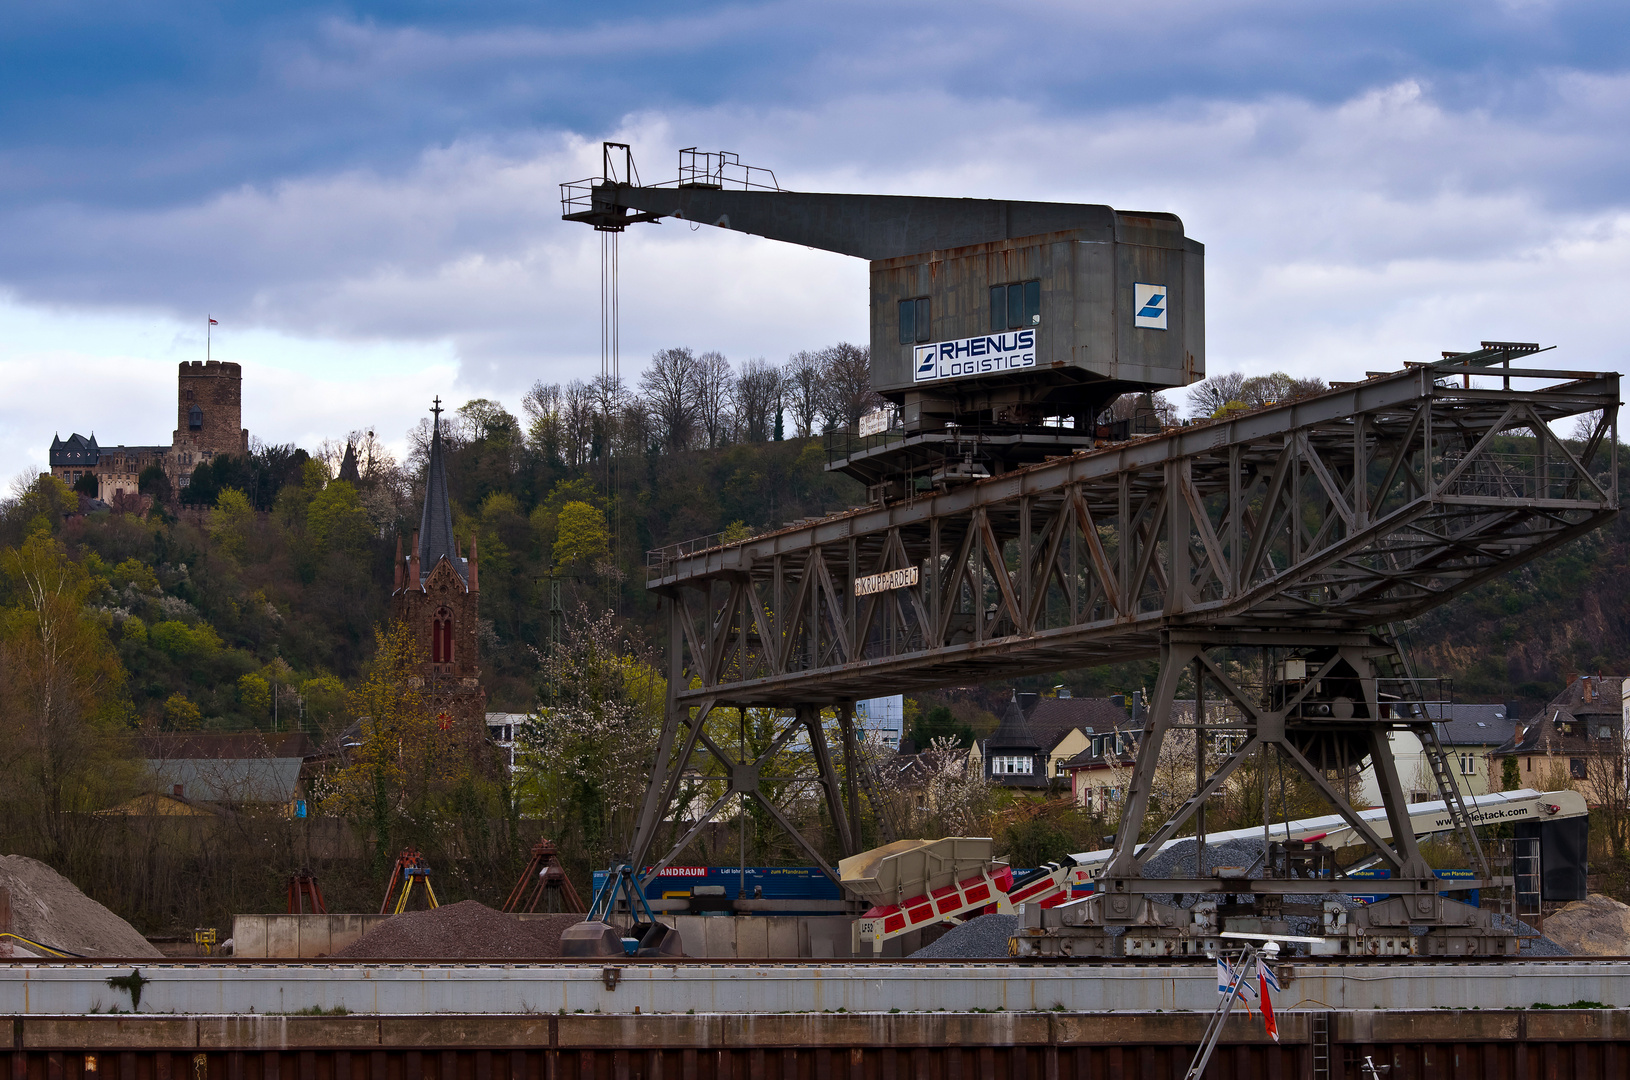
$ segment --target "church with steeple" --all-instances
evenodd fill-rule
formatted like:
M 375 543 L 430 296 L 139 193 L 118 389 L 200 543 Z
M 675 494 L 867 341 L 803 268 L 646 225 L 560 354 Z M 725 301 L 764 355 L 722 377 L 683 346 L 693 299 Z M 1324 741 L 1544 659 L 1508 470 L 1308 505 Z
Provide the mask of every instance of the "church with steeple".
M 480 684 L 478 648 L 478 557 L 475 537 L 471 535 L 469 557 L 462 556 L 454 532 L 443 445 L 439 432 L 440 398 L 431 409 L 434 417 L 421 522 L 405 555 L 398 536 L 393 587 L 393 614 L 414 629 L 421 654 L 420 685 L 427 706 L 437 717 L 443 730 L 458 730 L 472 739 L 484 738 L 486 694 Z

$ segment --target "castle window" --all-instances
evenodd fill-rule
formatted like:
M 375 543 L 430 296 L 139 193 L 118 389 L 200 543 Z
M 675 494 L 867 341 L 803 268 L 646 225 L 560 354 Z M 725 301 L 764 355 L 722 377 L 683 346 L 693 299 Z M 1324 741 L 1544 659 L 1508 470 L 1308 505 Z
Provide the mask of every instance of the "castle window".
M 451 613 L 444 607 L 436 612 L 432 622 L 432 663 L 449 664 L 453 662 L 453 623 Z
M 203 418 L 201 408 L 194 404 L 188 411 L 188 421 L 189 429 L 194 430 L 200 430 L 203 425 Z

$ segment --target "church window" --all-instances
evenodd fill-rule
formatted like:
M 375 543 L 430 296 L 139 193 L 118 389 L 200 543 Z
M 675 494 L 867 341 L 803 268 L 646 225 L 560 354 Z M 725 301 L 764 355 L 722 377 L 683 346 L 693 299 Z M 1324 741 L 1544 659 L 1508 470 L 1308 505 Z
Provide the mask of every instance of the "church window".
M 453 622 L 451 614 L 445 607 L 436 612 L 432 622 L 432 663 L 449 664 L 453 662 Z

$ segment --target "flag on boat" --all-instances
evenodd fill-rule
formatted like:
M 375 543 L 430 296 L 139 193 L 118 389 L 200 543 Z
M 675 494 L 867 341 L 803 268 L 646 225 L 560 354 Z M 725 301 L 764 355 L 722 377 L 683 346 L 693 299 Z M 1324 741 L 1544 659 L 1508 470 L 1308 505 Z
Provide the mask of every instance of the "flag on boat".
M 1276 1021 L 1269 993 L 1270 982 L 1277 988 L 1277 982 L 1268 967 L 1259 960 L 1257 966 L 1259 980 L 1260 1006 L 1266 1031 L 1277 1043 L 1279 1039 Z

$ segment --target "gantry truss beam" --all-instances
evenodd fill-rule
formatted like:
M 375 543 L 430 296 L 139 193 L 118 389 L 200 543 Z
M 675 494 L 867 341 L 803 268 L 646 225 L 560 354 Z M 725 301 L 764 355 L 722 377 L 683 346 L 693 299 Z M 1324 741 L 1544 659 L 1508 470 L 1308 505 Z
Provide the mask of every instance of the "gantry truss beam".
M 1450 361 L 1377 377 L 1313 397 L 1045 463 L 942 492 L 851 512 L 727 545 L 653 552 L 648 587 L 665 595 L 682 677 L 675 685 L 675 705 L 833 703 L 904 691 L 1159 655 L 1163 629 L 1358 631 L 1413 616 L 1601 524 L 1617 511 L 1618 374 L 1471 366 Z M 1551 425 L 1592 417 L 1584 443 L 1557 437 Z M 857 596 L 874 576 L 898 570 L 880 591 Z

